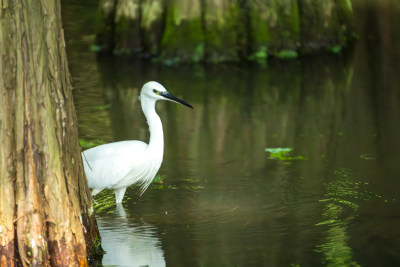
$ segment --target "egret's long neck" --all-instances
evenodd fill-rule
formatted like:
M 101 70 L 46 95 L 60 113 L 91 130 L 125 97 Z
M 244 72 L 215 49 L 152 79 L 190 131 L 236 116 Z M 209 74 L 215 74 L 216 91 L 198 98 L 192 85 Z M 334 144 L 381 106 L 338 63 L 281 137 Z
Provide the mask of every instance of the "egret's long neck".
M 143 99 L 142 97 L 141 103 L 142 109 L 145 116 L 147 120 L 148 126 L 149 124 L 150 138 L 149 145 L 147 149 L 152 155 L 156 155 L 162 158 L 163 154 L 164 146 L 163 129 L 160 117 L 157 114 L 155 108 L 155 101 L 151 100 Z

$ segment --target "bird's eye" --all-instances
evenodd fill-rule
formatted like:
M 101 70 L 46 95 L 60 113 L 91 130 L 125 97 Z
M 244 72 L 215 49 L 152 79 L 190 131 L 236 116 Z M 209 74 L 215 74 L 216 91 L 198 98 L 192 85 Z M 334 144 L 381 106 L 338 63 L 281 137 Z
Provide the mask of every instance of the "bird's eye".
M 154 92 L 157 96 L 159 93 L 156 89 L 153 89 L 153 94 Z

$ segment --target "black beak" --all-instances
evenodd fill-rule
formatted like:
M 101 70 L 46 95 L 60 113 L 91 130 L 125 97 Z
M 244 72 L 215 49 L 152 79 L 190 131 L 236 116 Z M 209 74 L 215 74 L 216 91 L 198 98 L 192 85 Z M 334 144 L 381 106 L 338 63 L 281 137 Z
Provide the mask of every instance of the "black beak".
M 174 96 L 167 91 L 163 92 L 160 92 L 159 94 L 164 97 L 168 100 L 184 105 L 193 109 L 193 106 L 192 106 L 184 101 Z

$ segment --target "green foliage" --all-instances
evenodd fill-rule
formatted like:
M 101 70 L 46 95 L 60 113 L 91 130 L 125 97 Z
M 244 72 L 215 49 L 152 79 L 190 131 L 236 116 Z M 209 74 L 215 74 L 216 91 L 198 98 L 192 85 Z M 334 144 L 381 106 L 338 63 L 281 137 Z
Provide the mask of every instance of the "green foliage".
M 106 252 L 103 250 L 102 245 L 101 239 L 97 234 L 91 245 L 89 249 L 89 253 L 87 257 L 89 266 L 99 266 L 101 265 L 101 261 L 103 256 Z
M 106 143 L 100 140 L 88 140 L 81 138 L 80 137 L 79 141 L 82 148 L 84 149 L 86 149 L 84 150 Z
M 290 152 L 294 149 L 291 148 L 267 148 L 264 150 L 270 153 L 270 158 L 273 159 L 286 161 L 291 160 L 303 160 L 306 159 L 302 156 L 291 157 L 289 153 Z
M 158 174 L 154 177 L 154 178 L 152 182 L 154 184 L 163 184 L 165 177 Z
M 296 59 L 300 53 L 310 53 L 318 51 L 329 51 L 333 53 L 339 53 L 344 45 L 353 38 L 352 23 L 353 12 L 350 0 L 336 1 L 302 1 L 300 6 L 298 1 L 291 0 L 285 1 L 270 1 L 266 0 L 250 1 L 244 5 L 232 0 L 220 0 L 217 5 L 213 0 L 194 0 L 189 2 L 182 0 L 171 0 L 163 3 L 156 1 L 139 3 L 143 18 L 139 18 L 134 8 L 124 2 L 128 8 L 119 7 L 123 4 L 116 4 L 117 13 L 103 3 L 103 7 L 99 9 L 100 25 L 96 46 L 91 47 L 91 51 L 98 52 L 102 49 L 108 49 L 115 44 L 114 54 L 158 55 L 161 59 L 153 61 L 163 62 L 167 65 L 175 65 L 183 62 L 198 63 L 204 61 L 214 63 L 238 61 L 241 57 L 264 65 L 269 54 L 282 59 Z
M 198 178 L 187 178 L 183 180 L 187 183 L 185 183 L 184 188 L 188 190 L 197 190 L 204 189 L 205 187 L 201 185 L 199 185 L 202 181 Z
M 98 105 L 93 107 L 94 110 L 98 110 L 99 111 L 103 110 L 107 110 L 112 106 L 109 104 L 106 104 L 102 105 Z
M 102 248 L 101 244 L 101 240 L 100 237 L 96 236 L 96 237 L 92 245 L 91 252 L 92 255 L 100 255 L 105 253 L 105 252 Z
M 106 189 L 98 193 L 95 197 L 94 210 L 96 214 L 110 214 L 114 213 L 115 207 L 115 197 L 112 189 Z M 130 198 L 125 195 L 123 202 L 127 202 L 125 201 Z
M 261 46 L 258 51 L 253 54 L 250 57 L 249 55 L 249 60 L 252 61 L 262 64 L 263 63 L 265 63 L 268 57 L 268 47 L 264 46 Z
M 172 6 L 167 10 L 165 28 L 161 44 L 162 48 L 162 52 L 161 57 L 167 65 L 173 65 L 182 62 L 192 62 L 196 63 L 201 61 L 204 56 L 204 37 L 202 27 L 202 22 L 200 16 L 188 18 L 179 13 L 180 11 L 177 6 Z
M 291 10 L 290 21 L 291 19 L 291 28 L 293 32 L 294 36 L 295 39 L 299 40 L 300 36 L 300 14 L 299 10 L 298 3 L 297 1 L 292 1 Z
M 377 159 L 373 156 L 366 154 L 362 154 L 364 155 L 360 155 L 360 158 L 366 160 L 373 160 Z
M 333 53 L 337 54 L 341 52 L 342 48 L 340 45 L 336 45 L 336 46 L 331 47 L 330 51 Z
M 243 41 L 239 39 L 239 35 L 244 31 L 243 27 L 243 23 L 240 23 L 240 8 L 238 2 L 230 0 L 222 0 L 223 3 L 220 9 L 216 9 L 213 0 L 206 0 L 204 6 L 205 18 L 203 21 L 203 26 L 206 48 L 206 60 L 211 63 L 217 63 L 229 61 L 238 61 L 237 47 Z
M 349 238 L 346 230 L 348 222 L 356 217 L 359 206 L 358 202 L 370 200 L 374 195 L 363 188 L 369 185 L 356 180 L 352 171 L 344 168 L 334 171 L 335 180 L 327 184 L 325 197 L 319 201 L 325 205 L 322 214 L 323 220 L 315 225 L 318 226 L 327 227 L 326 234 L 326 239 L 324 243 L 316 246 L 316 251 L 324 254 L 324 263 L 329 266 L 360 266 L 353 259 L 352 250 L 348 243 Z
M 91 45 L 90 47 L 90 51 L 93 52 L 101 52 L 102 48 L 101 50 L 101 46 L 97 45 Z
M 164 183 L 165 177 L 161 175 L 157 174 L 155 178 L 154 178 L 150 187 L 152 189 L 164 190 L 165 189 L 171 190 L 175 190 L 184 188 L 188 190 L 195 190 L 204 189 L 204 186 L 198 184 L 202 181 L 201 180 L 196 178 L 188 178 L 184 179 L 185 182 L 183 186 L 171 185 L 165 185 Z
M 271 34 L 271 29 L 270 25 L 275 25 L 274 21 L 275 17 L 271 14 L 273 9 L 269 7 L 266 3 L 264 5 L 260 5 L 260 3 L 252 0 L 249 4 L 249 31 L 248 33 L 250 41 L 249 42 L 250 53 L 249 60 L 264 64 L 268 56 L 268 52 L 272 37 Z
M 281 59 L 293 59 L 298 57 L 298 55 L 297 51 L 293 50 L 286 49 L 285 51 L 285 49 L 280 51 L 279 51 L 276 56 Z
M 201 43 L 199 44 L 195 47 L 194 52 L 192 58 L 192 62 L 197 63 L 201 61 L 203 59 L 204 55 L 204 43 Z

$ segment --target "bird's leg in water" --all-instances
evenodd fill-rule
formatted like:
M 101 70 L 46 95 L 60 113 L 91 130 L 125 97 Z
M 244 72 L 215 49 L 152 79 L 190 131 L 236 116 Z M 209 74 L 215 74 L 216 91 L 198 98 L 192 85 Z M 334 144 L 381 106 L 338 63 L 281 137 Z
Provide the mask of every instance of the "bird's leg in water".
M 95 189 L 97 188 L 93 189 L 91 192 L 91 195 L 94 196 L 96 195 L 104 189 Z
M 95 201 L 94 196 L 103 190 L 104 189 L 93 189 L 91 192 L 92 199 L 95 204 L 98 204 L 96 200 Z
M 116 205 L 116 209 L 115 209 L 114 213 L 119 216 L 125 218 L 127 217 L 127 215 L 122 203 L 117 203 Z
M 123 188 L 114 189 L 114 193 L 116 198 L 116 203 L 122 203 L 122 200 L 124 196 L 126 189 L 126 187 L 121 187 Z

